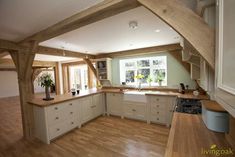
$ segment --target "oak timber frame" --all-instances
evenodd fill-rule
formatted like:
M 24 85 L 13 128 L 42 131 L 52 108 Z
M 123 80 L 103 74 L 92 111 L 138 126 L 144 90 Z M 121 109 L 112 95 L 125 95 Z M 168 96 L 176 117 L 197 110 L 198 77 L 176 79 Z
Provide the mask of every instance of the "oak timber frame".
M 16 43 L 0 40 L 0 51 L 5 50 L 9 51 L 15 64 L 18 75 L 18 79 L 20 91 L 20 98 L 23 123 L 23 132 L 25 138 L 31 138 L 33 135 L 33 122 L 32 107 L 27 102 L 32 95 L 32 67 L 34 58 L 36 53 L 48 54 L 53 55 L 84 58 L 88 65 L 90 64 L 89 58 L 93 57 L 86 54 L 78 53 L 71 53 L 71 52 L 38 46 L 38 43 L 52 38 L 90 24 L 106 18 L 137 7 L 140 6 L 144 6 L 171 26 L 176 31 L 184 37 L 198 52 L 214 70 L 214 63 L 215 59 L 214 55 L 215 43 L 214 31 L 207 26 L 200 16 L 196 15 L 193 11 L 183 6 L 176 0 L 106 0 L 98 4 L 66 19 L 23 40 L 16 44 Z M 96 75 L 96 71 L 90 66 L 91 71 Z

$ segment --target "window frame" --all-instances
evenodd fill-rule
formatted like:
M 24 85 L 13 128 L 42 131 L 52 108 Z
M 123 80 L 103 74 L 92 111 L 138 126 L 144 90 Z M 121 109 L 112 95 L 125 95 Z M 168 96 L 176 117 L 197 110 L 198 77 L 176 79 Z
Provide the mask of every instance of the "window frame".
M 167 56 L 165 55 L 161 55 L 163 56 L 146 57 L 140 58 L 122 59 L 119 60 L 120 74 L 120 84 L 122 84 L 122 82 L 126 82 L 126 84 L 130 86 L 134 86 L 137 85 L 137 80 L 138 79 L 134 78 L 134 82 L 130 83 L 127 83 L 126 80 L 126 71 L 129 70 L 134 70 L 135 72 L 135 77 L 137 74 L 138 70 L 143 69 L 150 69 L 150 75 L 153 79 L 154 70 L 161 70 L 161 69 L 165 70 L 165 79 L 162 83 L 162 86 L 167 86 L 168 84 L 168 77 L 167 72 L 168 74 L 167 68 L 167 64 L 168 64 L 167 60 Z M 150 63 L 148 67 L 138 67 L 137 62 L 140 60 L 149 60 Z M 154 59 L 155 60 L 164 60 L 164 65 L 157 66 L 153 64 Z M 125 64 L 128 62 L 135 62 L 135 66 L 133 67 L 125 67 Z M 152 83 L 151 81 L 151 86 L 159 86 L 159 84 L 157 82 L 153 81 Z M 141 83 L 142 86 L 149 86 L 149 84 L 147 83 Z

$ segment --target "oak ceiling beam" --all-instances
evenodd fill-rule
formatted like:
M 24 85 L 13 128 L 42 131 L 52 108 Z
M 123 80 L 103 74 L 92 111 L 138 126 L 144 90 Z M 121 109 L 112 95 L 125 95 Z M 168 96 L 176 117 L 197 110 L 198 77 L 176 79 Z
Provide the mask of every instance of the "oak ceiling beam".
M 207 25 L 202 18 L 195 13 L 190 9 L 185 6 L 181 5 L 181 3 L 175 0 L 138 0 L 141 4 L 154 13 L 154 14 L 160 18 L 168 24 L 176 31 L 188 41 L 200 54 L 208 63 L 213 70 L 215 67 L 215 34 L 214 30 Z
M 181 48 L 180 44 L 171 44 L 167 45 L 151 47 L 136 49 L 123 51 L 108 53 L 100 54 L 94 57 L 97 59 L 102 58 L 112 58 L 119 57 L 130 56 L 139 55 L 155 53 L 166 52 L 177 50 L 182 50 L 182 46 Z
M 64 50 L 60 49 L 52 48 L 41 46 L 37 46 L 37 48 L 35 50 L 37 54 L 51 55 L 56 56 L 68 57 L 81 58 L 94 58 L 94 56 L 92 55 L 87 54 L 73 51 Z M 29 50 L 30 49 L 25 46 L 23 46 L 13 42 L 5 40 L 1 40 L 0 38 L 0 50 L 1 48 L 0 54 L 0 58 L 2 57 L 3 53 L 9 50 L 10 51 L 24 51 L 28 52 Z
M 38 46 L 38 49 L 36 53 L 38 54 L 51 55 L 56 56 L 67 57 L 82 58 L 92 58 L 90 59 L 94 58 L 94 55 L 91 55 L 83 53 L 71 51 L 59 49 L 52 48 L 40 46 Z
M 2 58 L 10 54 L 6 51 L 2 51 L 1 53 L 0 51 L 0 58 Z
M 106 0 L 96 5 L 85 10 L 74 15 L 43 30 L 25 39 L 18 43 L 26 43 L 33 40 L 34 41 L 42 42 L 50 39 L 63 34 L 74 30 L 98 21 L 118 14 L 125 11 L 135 8 L 139 6 L 139 3 L 135 0 Z
M 33 64 L 33 68 L 40 68 L 38 67 L 43 68 L 54 67 L 56 66 L 56 62 L 41 61 L 35 61 L 34 59 Z M 14 67 L 15 66 L 13 60 L 11 59 L 0 59 L 0 66 L 5 66 L 3 65 L 8 66 Z
M 85 59 L 83 59 L 86 64 L 87 62 L 88 67 L 90 68 L 97 80 L 99 80 L 96 69 L 95 68 L 93 65 L 91 60 L 89 59 L 83 58 Z
M 13 50 L 18 51 L 19 50 L 28 51 L 28 48 L 23 46 L 21 46 L 13 42 L 5 40 L 0 39 L 0 47 L 1 51 L 4 50 L 2 51 L 9 50 Z

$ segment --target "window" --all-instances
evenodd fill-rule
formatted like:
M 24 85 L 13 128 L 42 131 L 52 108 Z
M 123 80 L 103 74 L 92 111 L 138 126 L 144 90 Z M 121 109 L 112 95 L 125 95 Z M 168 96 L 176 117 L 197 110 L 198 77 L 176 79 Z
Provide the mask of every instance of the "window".
M 142 84 L 147 86 L 148 84 L 148 78 L 151 78 L 152 80 L 151 85 L 157 86 L 160 84 L 159 82 L 164 86 L 167 86 L 167 57 L 165 56 L 160 56 L 156 57 L 140 58 L 132 59 L 128 59 L 120 60 L 120 83 L 125 82 L 126 82 L 127 85 L 136 85 L 137 83 L 137 79 L 134 77 L 140 74 L 142 74 L 144 77 L 141 79 L 140 80 Z M 163 80 L 161 81 L 158 80 Z
M 88 72 L 87 67 L 86 65 L 81 65 L 79 66 L 71 66 L 70 69 L 70 87 L 72 88 L 79 89 L 83 89 L 81 90 L 87 89 L 88 83 L 88 74 L 87 76 Z

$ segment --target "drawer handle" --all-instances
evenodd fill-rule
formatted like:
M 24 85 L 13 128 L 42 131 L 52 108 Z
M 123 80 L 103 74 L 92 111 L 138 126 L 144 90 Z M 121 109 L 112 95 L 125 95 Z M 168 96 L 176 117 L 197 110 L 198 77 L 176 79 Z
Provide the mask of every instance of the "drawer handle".
M 56 110 L 58 110 L 58 107 L 53 108 Z
M 60 131 L 59 127 L 58 129 L 57 127 L 57 131 Z
M 159 118 L 156 119 L 159 120 Z
M 157 98 L 156 101 L 159 101 L 159 98 Z
M 73 114 L 73 112 L 70 112 L 70 114 Z
M 137 110 L 133 109 L 131 110 L 135 112 Z
M 74 104 L 71 103 L 68 105 L 72 106 Z
M 95 105 L 93 106 L 91 106 L 91 108 L 95 108 L 97 106 Z
M 60 118 L 58 117 L 54 118 L 57 120 Z
M 159 107 L 159 105 L 155 106 L 158 107 Z
M 159 114 L 159 112 L 156 113 Z
M 72 126 L 74 123 L 75 122 L 71 122 Z

